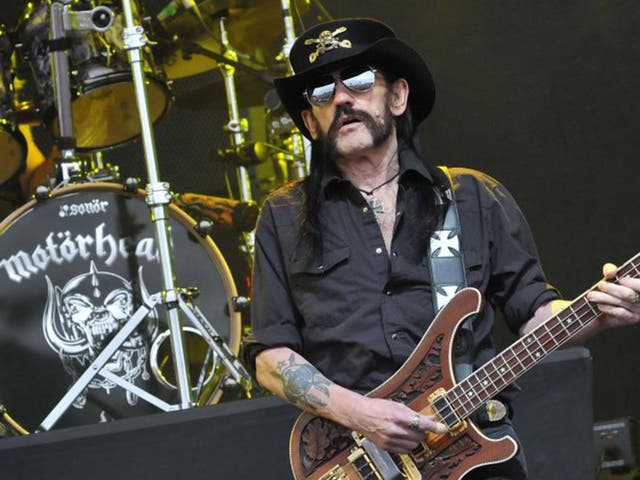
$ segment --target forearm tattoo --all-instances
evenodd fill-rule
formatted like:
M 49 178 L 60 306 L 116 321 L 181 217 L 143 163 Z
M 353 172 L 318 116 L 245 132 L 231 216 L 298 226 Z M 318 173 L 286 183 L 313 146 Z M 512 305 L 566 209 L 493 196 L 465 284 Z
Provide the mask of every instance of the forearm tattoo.
M 282 382 L 284 394 L 289 401 L 297 406 L 311 410 L 316 411 L 318 407 L 323 407 L 327 405 L 327 400 L 330 395 L 329 385 L 331 385 L 330 381 L 323 377 L 321 373 L 313 366 L 305 362 L 296 363 L 294 354 L 291 354 L 287 361 L 279 361 L 272 375 L 277 378 Z

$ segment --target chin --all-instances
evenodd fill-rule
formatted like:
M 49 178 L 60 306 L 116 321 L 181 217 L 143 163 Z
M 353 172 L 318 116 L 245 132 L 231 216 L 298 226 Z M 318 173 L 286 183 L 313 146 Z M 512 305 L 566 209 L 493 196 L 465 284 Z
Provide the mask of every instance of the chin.
M 335 151 L 342 156 L 346 156 L 354 154 L 373 147 L 373 139 L 368 132 L 365 134 L 359 134 L 351 133 L 343 136 L 339 136 L 335 141 Z

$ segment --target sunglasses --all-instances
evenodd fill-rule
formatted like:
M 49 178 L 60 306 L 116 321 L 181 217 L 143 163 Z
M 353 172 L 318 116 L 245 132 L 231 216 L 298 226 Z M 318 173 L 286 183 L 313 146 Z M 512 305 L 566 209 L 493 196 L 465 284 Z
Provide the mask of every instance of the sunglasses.
M 342 84 L 351 91 L 359 93 L 363 93 L 372 89 L 375 83 L 375 78 L 376 70 L 368 66 L 359 66 L 357 67 L 349 67 L 339 72 L 337 76 Z M 328 74 L 319 77 L 310 83 L 302 94 L 311 105 L 318 106 L 324 105 L 330 101 L 334 94 L 337 80 L 332 75 Z

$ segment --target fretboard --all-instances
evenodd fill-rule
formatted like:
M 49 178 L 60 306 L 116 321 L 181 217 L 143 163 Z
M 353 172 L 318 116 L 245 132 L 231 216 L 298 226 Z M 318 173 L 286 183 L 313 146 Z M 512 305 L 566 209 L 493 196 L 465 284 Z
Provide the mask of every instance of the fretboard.
M 565 344 L 579 333 L 592 321 L 599 317 L 601 313 L 595 304 L 587 300 L 586 295 L 597 287 L 593 286 L 561 311 L 542 323 L 448 391 L 446 397 L 450 405 L 460 419 L 464 419 L 470 415 L 484 403 L 513 382 L 553 351 Z M 624 277 L 640 278 L 640 253 L 619 268 L 615 282 Z

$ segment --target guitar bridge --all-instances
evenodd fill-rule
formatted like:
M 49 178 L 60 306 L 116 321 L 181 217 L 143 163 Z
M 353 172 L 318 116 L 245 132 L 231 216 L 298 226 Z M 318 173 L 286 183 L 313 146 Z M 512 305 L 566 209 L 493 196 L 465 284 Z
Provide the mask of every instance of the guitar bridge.
M 446 392 L 444 388 L 438 388 L 428 396 L 428 400 L 441 422 L 447 426 L 448 432 L 451 436 L 456 436 L 467 428 L 467 422 L 460 418 L 451 406 L 446 397 Z

